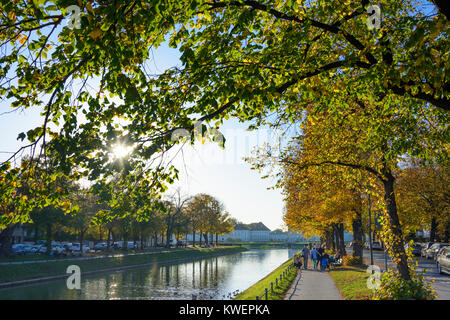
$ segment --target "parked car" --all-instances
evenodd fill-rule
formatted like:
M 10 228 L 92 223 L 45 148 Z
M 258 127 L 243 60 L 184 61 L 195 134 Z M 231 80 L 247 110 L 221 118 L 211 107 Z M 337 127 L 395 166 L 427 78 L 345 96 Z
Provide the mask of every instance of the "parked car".
M 57 256 L 63 255 L 67 255 L 66 249 L 61 245 L 56 245 L 52 247 L 52 251 L 54 255 L 59 255 Z
M 432 242 L 428 242 L 422 245 L 421 253 L 421 257 L 426 257 L 426 252 L 433 244 Z
M 105 243 L 101 242 L 103 243 L 98 243 L 94 246 L 93 250 L 96 251 L 103 251 L 107 249 L 107 243 Z
M 70 247 L 70 251 L 73 255 L 77 255 L 81 254 L 81 247 L 80 243 L 75 243 Z M 83 254 L 84 253 L 86 253 L 90 251 L 90 248 L 86 245 L 82 245 Z
M 381 243 L 377 241 L 373 241 L 372 244 L 372 249 L 375 250 L 382 250 L 382 248 Z M 370 249 L 370 244 L 369 242 L 365 242 L 364 244 L 364 248 L 366 249 Z
M 23 250 L 24 245 L 22 244 L 13 244 L 12 246 L 12 250 L 15 255 L 24 255 L 25 253 L 24 248 Z
M 38 248 L 38 253 L 43 254 L 47 253 L 47 247 L 44 245 L 40 245 L 39 250 Z
M 41 246 L 42 245 L 35 245 L 31 246 L 31 252 L 35 254 L 39 254 L 39 250 Z
M 30 254 L 34 253 L 32 251 L 33 249 L 31 245 L 23 245 L 22 250 L 23 248 L 24 254 Z
M 69 251 L 69 250 L 72 245 L 72 243 L 68 242 L 62 242 L 61 245 L 63 247 L 67 250 L 65 251 Z
M 134 241 L 130 241 L 128 242 L 127 243 L 127 248 L 130 249 L 136 249 L 138 248 L 137 243 L 133 242 Z
M 123 241 L 118 241 L 113 244 L 113 245 L 115 249 L 121 249 L 125 248 Z M 126 243 L 127 249 L 137 249 L 137 245 L 132 241 L 129 241 Z
M 450 244 L 442 243 L 434 243 L 434 244 L 430 246 L 430 248 L 426 250 L 426 256 L 424 256 L 428 259 L 431 259 L 436 260 L 437 253 L 438 253 L 440 249 L 446 246 L 450 246 Z
M 442 248 L 436 258 L 437 270 L 439 274 L 445 273 L 450 274 L 450 247 L 448 246 Z
M 420 244 L 416 243 L 415 243 L 411 245 L 412 249 L 412 254 L 415 256 L 421 256 L 422 246 Z M 408 243 L 405 245 L 405 249 L 407 249 L 409 248 L 409 244 Z

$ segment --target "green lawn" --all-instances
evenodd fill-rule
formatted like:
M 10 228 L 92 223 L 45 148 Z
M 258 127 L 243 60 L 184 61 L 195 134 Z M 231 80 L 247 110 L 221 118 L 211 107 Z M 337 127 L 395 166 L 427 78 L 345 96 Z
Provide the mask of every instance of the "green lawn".
M 296 269 L 292 268 L 288 271 L 287 275 L 280 282 L 279 277 L 283 272 L 294 260 L 290 259 L 284 263 L 264 278 L 259 281 L 234 298 L 234 300 L 255 300 L 257 296 L 261 296 L 265 292 L 265 288 L 268 288 L 269 291 L 268 296 L 268 300 L 282 300 L 291 283 L 295 279 L 296 275 Z M 271 285 L 272 281 L 274 289 L 273 293 L 270 291 Z M 278 278 L 278 287 L 275 286 L 276 278 Z M 263 296 L 261 299 L 265 299 Z
M 341 293 L 345 300 L 365 300 L 369 299 L 372 291 L 367 288 L 367 279 L 370 275 L 366 271 L 367 266 L 344 266 L 342 267 L 338 267 L 329 271 L 330 275 L 334 280 Z
M 221 247 L 217 248 L 197 248 L 177 249 L 182 251 L 173 252 L 159 253 L 144 255 L 139 255 L 110 258 L 95 259 L 91 260 L 67 261 L 59 261 L 40 263 L 32 263 L 12 265 L 4 265 L 0 266 L 0 282 L 6 282 L 62 275 L 66 274 L 67 266 L 74 264 L 79 266 L 82 272 L 108 269 L 118 267 L 131 266 L 159 262 L 169 262 L 178 259 L 184 259 L 188 260 L 192 258 L 197 258 L 235 253 L 248 250 L 242 247 Z

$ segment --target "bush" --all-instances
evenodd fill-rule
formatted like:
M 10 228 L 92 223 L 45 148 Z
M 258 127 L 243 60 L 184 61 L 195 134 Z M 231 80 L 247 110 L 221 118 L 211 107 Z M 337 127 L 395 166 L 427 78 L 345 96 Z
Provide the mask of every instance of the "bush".
M 423 275 L 416 273 L 412 269 L 411 280 L 404 280 L 397 271 L 390 270 L 381 276 L 379 289 L 374 290 L 372 298 L 375 300 L 434 300 L 437 296 L 430 284 L 424 282 Z
M 348 256 L 344 256 L 343 259 L 343 265 L 346 266 L 359 266 L 363 264 L 361 259 L 358 257 Z

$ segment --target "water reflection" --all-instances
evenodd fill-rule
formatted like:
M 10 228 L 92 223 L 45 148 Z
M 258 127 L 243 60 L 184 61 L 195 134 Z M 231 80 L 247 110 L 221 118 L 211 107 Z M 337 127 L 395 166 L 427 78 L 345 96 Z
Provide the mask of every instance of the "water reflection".
M 65 280 L 61 280 L 20 287 L 8 288 L 0 290 L 0 299 L 102 299 L 192 299 L 193 294 L 199 299 L 227 299 L 229 293 L 237 290 L 242 291 L 265 276 L 287 259 L 298 251 L 294 249 L 259 249 L 230 255 L 171 265 L 163 265 L 131 270 L 82 277 L 81 290 L 71 290 L 67 289 Z

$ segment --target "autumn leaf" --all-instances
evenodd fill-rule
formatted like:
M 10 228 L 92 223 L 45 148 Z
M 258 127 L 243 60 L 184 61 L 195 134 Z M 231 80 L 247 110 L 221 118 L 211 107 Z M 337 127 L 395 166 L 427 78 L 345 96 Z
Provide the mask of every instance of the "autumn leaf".
M 97 28 L 96 28 L 92 31 L 91 31 L 89 35 L 90 35 L 92 39 L 96 40 L 100 38 L 101 38 L 102 34 L 102 33 L 101 29 Z

